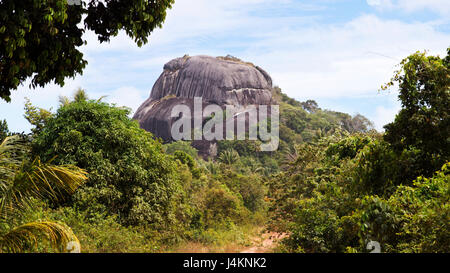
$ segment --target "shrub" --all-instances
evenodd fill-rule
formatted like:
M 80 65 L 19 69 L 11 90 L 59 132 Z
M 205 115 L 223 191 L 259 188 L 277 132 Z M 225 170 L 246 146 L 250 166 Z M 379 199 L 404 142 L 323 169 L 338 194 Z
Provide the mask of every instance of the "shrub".
M 178 141 L 163 145 L 163 147 L 166 153 L 169 154 L 173 155 L 175 152 L 179 151 L 184 152 L 189 155 L 193 158 L 196 159 L 198 156 L 198 152 L 195 148 L 191 146 L 189 142 L 183 141 Z
M 450 163 L 446 163 L 432 178 L 419 177 L 414 181 L 413 186 L 399 186 L 396 191 L 389 199 L 385 200 L 374 197 L 368 197 L 362 215 L 363 230 L 364 237 L 371 237 L 375 240 L 379 241 L 384 251 L 391 252 L 439 252 L 444 253 L 450 251 L 450 236 L 448 232 L 450 228 L 450 207 L 449 203 L 450 193 Z
M 175 170 L 176 165 L 171 158 L 163 153 L 161 143 L 153 139 L 151 134 L 139 128 L 138 123 L 128 118 L 129 110 L 115 107 L 105 103 L 94 101 L 78 100 L 60 107 L 55 115 L 48 119 L 44 128 L 34 139 L 33 152 L 46 160 L 54 158 L 55 162 L 63 164 L 73 164 L 86 169 L 89 173 L 89 182 L 76 193 L 73 199 L 74 205 L 83 210 L 91 211 L 92 214 L 105 212 L 109 215 L 118 214 L 118 220 L 125 224 L 150 224 L 157 227 L 168 227 L 174 224 L 175 198 L 179 191 L 179 186 Z

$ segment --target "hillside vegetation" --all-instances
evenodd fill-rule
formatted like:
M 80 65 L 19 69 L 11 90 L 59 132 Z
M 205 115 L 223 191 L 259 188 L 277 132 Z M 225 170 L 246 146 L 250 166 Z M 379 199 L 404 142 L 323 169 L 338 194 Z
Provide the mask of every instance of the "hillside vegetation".
M 262 152 L 255 141 L 222 141 L 218 143 L 218 157 L 204 161 L 187 141 L 166 144 L 141 128 L 130 116 L 130 110 L 89 98 L 83 90 L 77 91 L 72 99 L 60 98 L 59 108 L 54 112 L 35 107 L 29 101 L 25 106 L 25 116 L 34 127 L 30 136 L 9 132 L 6 121 L 0 122 L 0 211 L 0 252 L 59 252 L 68 250 L 65 244 L 69 241 L 79 241 L 82 252 L 107 252 L 238 251 L 251 245 L 256 233 L 268 231 L 285 234 L 274 252 L 368 252 L 367 245 L 370 241 L 380 242 L 382 252 L 449 252 L 450 240 L 450 182 L 450 97 L 450 47 L 447 56 L 442 58 L 418 52 L 405 59 L 384 90 L 398 83 L 402 108 L 394 122 L 385 127 L 385 134 L 375 131 L 371 122 L 362 115 L 350 115 L 321 108 L 315 101 L 300 102 L 285 95 L 280 88 L 273 88 L 273 98 L 280 106 L 280 146 L 276 152 Z M 27 197 L 23 202 L 11 203 L 8 195 L 16 189 L 21 199 Z M 49 171 L 41 173 L 38 180 L 27 174 L 39 167 Z M 31 231 L 34 236 L 19 236 L 22 227 Z M 38 190 L 26 190 L 33 180 Z

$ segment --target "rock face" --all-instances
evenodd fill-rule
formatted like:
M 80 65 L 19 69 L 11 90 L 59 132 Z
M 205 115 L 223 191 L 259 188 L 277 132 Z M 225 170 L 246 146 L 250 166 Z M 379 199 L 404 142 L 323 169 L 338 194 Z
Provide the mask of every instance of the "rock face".
M 243 110 L 248 105 L 267 105 L 271 104 L 272 81 L 269 75 L 259 67 L 230 56 L 224 57 L 196 56 L 185 56 L 173 60 L 165 64 L 163 72 L 154 85 L 149 98 L 140 106 L 134 116 L 139 122 L 141 127 L 166 141 L 171 141 L 171 127 L 176 118 L 171 118 L 171 111 L 174 106 L 182 104 L 189 106 L 193 114 L 193 107 L 194 97 L 201 97 L 204 105 L 209 104 L 216 104 L 220 106 L 233 105 Z

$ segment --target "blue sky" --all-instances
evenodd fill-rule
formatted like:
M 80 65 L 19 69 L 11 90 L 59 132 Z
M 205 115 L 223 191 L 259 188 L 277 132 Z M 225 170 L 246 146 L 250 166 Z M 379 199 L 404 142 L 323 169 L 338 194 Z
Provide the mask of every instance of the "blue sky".
M 378 130 L 393 119 L 400 108 L 395 88 L 389 92 L 378 93 L 379 87 L 389 79 L 399 62 L 405 57 L 418 50 L 428 50 L 430 54 L 443 56 L 450 45 L 450 0 L 226 0 L 176 0 L 174 7 L 170 10 L 163 28 L 155 31 L 151 37 L 149 44 L 139 48 L 124 33 L 113 39 L 109 44 L 99 44 L 92 33 L 86 33 L 85 38 L 89 44 L 81 49 L 89 63 L 83 75 L 67 81 L 64 87 L 51 85 L 33 90 L 28 89 L 26 84 L 13 94 L 11 103 L 0 101 L 0 119 L 6 119 L 11 130 L 28 132 L 30 127 L 23 117 L 24 98 L 29 97 L 35 106 L 57 109 L 59 95 L 71 96 L 77 87 L 85 88 L 92 99 L 106 95 L 106 101 L 129 107 L 134 110 L 149 96 L 152 86 L 162 71 L 163 65 L 170 60 L 187 54 L 221 56 L 229 54 L 254 63 L 268 71 L 277 86 L 290 96 L 300 100 L 315 99 L 321 107 L 353 114 L 360 113 L 374 121 Z

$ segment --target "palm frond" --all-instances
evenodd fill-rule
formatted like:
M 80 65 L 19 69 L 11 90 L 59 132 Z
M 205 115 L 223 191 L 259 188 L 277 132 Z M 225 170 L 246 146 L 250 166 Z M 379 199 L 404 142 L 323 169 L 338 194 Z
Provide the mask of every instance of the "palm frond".
M 100 103 L 103 99 L 109 97 L 106 95 L 101 96 L 99 99 L 96 100 L 97 103 Z
M 6 218 L 8 211 L 16 209 L 22 209 L 31 204 L 34 198 L 42 199 L 47 198 L 55 201 L 64 200 L 66 196 L 73 194 L 78 187 L 84 183 L 87 179 L 85 171 L 77 167 L 68 165 L 58 166 L 42 163 L 39 159 L 35 159 L 30 165 L 24 166 L 17 172 L 12 180 L 8 180 L 0 179 L 0 215 Z
M 282 163 L 282 167 L 285 168 L 289 167 L 293 162 L 296 162 L 299 156 L 299 152 L 296 146 L 294 145 L 293 147 L 289 148 L 285 148 L 284 153 L 285 155 Z
M 0 252 L 6 252 L 19 253 L 31 249 L 32 247 L 37 248 L 41 238 L 45 238 L 52 248 L 57 251 L 66 251 L 66 248 L 70 242 L 76 242 L 79 246 L 79 241 L 70 228 L 58 223 L 45 221 L 47 222 L 32 222 L 17 227 L 13 229 L 6 234 L 0 236 Z
M 80 88 L 79 88 L 75 91 L 74 96 L 74 101 L 77 102 L 87 101 L 88 100 L 88 96 L 85 90 Z
M 29 151 L 29 147 L 23 137 L 15 135 L 5 138 L 0 145 L 0 216 L 4 216 L 5 212 L 9 212 L 13 208 L 5 207 L 1 210 L 2 206 L 1 204 L 5 198 L 5 194 L 11 186 L 12 182 L 21 168 L 22 168 L 24 157 Z
M 27 206 L 32 206 L 36 198 L 40 199 L 47 198 L 57 201 L 63 199 L 68 195 L 74 193 L 77 188 L 84 183 L 87 179 L 85 170 L 69 165 L 57 166 L 47 163 L 43 163 L 37 158 L 31 162 L 26 159 L 30 151 L 28 142 L 25 138 L 18 136 L 13 136 L 5 139 L 0 145 L 0 220 L 8 218 L 24 211 Z M 52 247 L 56 249 L 62 246 L 66 247 L 67 243 L 74 242 L 79 246 L 79 242 L 70 229 L 60 224 L 52 222 L 33 222 L 17 227 L 5 234 L 0 234 L 0 252 L 22 252 L 28 250 L 32 246 L 36 247 L 39 238 L 45 237 Z
M 30 151 L 30 148 L 28 144 L 27 146 L 27 139 L 20 135 L 12 135 L 14 136 L 9 136 L 4 139 L 0 144 L 0 158 L 11 157 L 15 158 L 19 156 L 23 156 L 26 153 Z
M 59 96 L 58 100 L 61 106 L 66 106 L 70 104 L 70 99 L 66 96 Z
M 219 155 L 219 156 L 218 160 L 223 163 L 230 165 L 234 164 L 235 162 L 239 160 L 239 154 L 233 149 L 229 149 L 224 151 Z
M 218 173 L 219 171 L 219 166 L 217 164 L 210 160 L 211 161 L 206 162 L 202 165 L 203 169 L 204 169 L 210 173 L 214 175 Z

